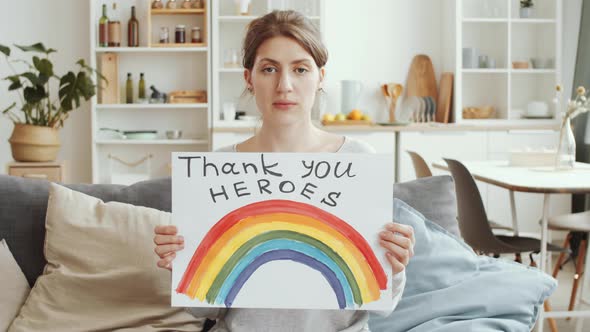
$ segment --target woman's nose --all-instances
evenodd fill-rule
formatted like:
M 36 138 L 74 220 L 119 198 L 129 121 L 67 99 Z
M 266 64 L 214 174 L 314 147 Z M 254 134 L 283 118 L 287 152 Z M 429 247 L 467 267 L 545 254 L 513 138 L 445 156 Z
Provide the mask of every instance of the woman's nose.
M 280 76 L 277 88 L 278 92 L 287 92 L 292 91 L 292 83 L 291 78 L 289 74 L 289 72 L 282 72 Z

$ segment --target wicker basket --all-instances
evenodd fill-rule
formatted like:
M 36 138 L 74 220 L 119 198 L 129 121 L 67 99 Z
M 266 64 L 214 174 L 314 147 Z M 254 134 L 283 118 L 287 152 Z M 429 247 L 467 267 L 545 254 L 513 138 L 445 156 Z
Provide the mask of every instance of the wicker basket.
M 492 106 L 484 106 L 482 107 L 467 107 L 463 108 L 463 110 L 462 115 L 463 119 L 485 119 L 494 118 L 496 112 L 494 107 Z

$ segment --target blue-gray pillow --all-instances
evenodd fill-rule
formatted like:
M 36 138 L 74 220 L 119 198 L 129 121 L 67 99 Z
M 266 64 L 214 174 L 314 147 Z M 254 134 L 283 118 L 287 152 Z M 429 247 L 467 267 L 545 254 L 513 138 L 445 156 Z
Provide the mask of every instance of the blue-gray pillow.
M 414 228 L 416 240 L 415 253 L 406 269 L 407 281 L 402 299 L 393 313 L 387 317 L 371 316 L 369 323 L 372 332 L 393 331 L 429 332 L 436 331 L 530 331 L 537 319 L 540 307 L 546 298 L 552 294 L 557 285 L 556 280 L 536 269 L 510 261 L 475 255 L 469 246 L 423 216 L 401 200 L 394 199 L 394 221 L 410 225 Z

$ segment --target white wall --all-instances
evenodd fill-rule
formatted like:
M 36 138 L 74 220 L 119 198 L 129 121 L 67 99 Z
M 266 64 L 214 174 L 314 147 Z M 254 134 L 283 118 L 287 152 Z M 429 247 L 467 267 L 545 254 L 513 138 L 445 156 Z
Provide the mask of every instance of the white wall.
M 358 79 L 365 83 L 365 92 L 361 101 L 366 111 L 378 119 L 385 117 L 383 100 L 378 89 L 380 83 L 391 82 L 405 83 L 408 68 L 414 55 L 422 53 L 431 56 L 437 77 L 442 70 L 443 55 L 446 51 L 444 29 L 445 21 L 441 15 L 445 10 L 444 2 L 437 0 L 326 0 L 325 38 L 330 54 L 327 71 L 326 91 L 328 95 L 327 111 L 339 112 L 340 79 Z M 10 45 L 14 43 L 29 44 L 41 41 L 46 45 L 59 51 L 53 58 L 58 73 L 70 69 L 78 58 L 89 59 L 88 28 L 89 3 L 85 0 L 21 0 L 3 2 L 4 10 L 0 10 L 0 44 Z M 68 179 L 73 182 L 91 182 L 90 129 L 89 104 L 72 113 L 61 133 L 62 147 L 59 158 L 69 160 Z M 564 30 L 564 80 L 567 90 L 572 81 L 581 0 L 564 0 L 565 25 Z M 5 172 L 5 164 L 12 160 L 8 140 L 13 126 L 7 118 L 0 117 L 0 174 Z M 0 108 L 10 105 L 18 97 L 7 93 L 7 82 L 0 81 Z M 2 58 L 0 62 L 0 78 L 11 74 Z

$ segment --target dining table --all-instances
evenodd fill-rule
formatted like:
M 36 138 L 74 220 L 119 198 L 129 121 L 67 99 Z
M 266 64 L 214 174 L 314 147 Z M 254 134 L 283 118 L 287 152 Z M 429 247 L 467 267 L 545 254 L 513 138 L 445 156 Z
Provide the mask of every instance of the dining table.
M 590 164 L 586 163 L 576 162 L 573 168 L 565 169 L 559 169 L 553 166 L 513 166 L 506 160 L 488 160 L 486 161 L 460 161 L 468 170 L 475 180 L 500 187 L 509 191 L 509 196 L 514 236 L 519 234 L 515 200 L 515 192 L 537 193 L 543 195 L 543 206 L 540 235 L 541 239 L 540 258 L 539 268 L 543 271 L 550 273 L 548 265 L 547 244 L 549 238 L 548 223 L 551 194 L 590 194 Z M 590 310 L 562 311 L 546 311 L 542 307 L 538 322 L 538 331 L 543 331 L 543 325 L 544 319 L 551 318 L 577 317 L 576 331 L 582 331 L 583 317 L 590 317 Z M 448 165 L 443 161 L 439 161 L 432 164 L 433 168 L 441 170 L 449 171 Z M 585 264 L 581 292 L 583 294 L 585 282 L 590 273 L 590 264 Z M 590 256 L 590 246 L 588 246 L 586 257 Z

